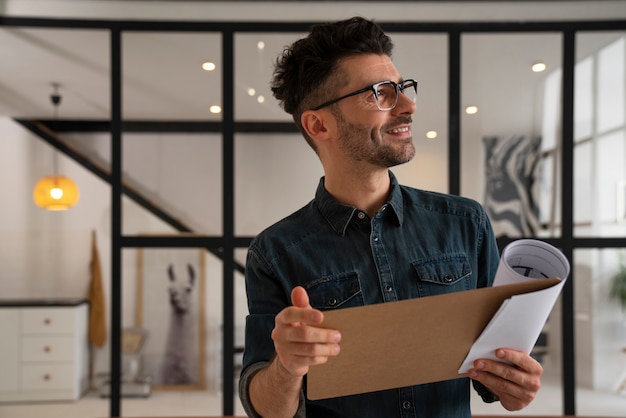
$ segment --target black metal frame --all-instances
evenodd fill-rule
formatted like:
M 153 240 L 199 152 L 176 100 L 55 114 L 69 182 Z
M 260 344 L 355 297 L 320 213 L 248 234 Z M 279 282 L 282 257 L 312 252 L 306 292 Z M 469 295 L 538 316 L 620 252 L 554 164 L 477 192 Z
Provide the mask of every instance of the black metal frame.
M 234 337 L 233 333 L 234 311 L 233 275 L 235 270 L 234 249 L 248 247 L 251 237 L 234 237 L 234 132 L 297 132 L 291 123 L 234 122 L 234 34 L 244 32 L 306 32 L 313 22 L 247 22 L 121 21 L 0 17 L 0 26 L 76 29 L 109 29 L 111 36 L 111 121 L 72 122 L 54 121 L 59 130 L 94 131 L 108 130 L 111 134 L 111 230 L 112 236 L 111 267 L 111 369 L 112 375 L 110 417 L 120 417 L 121 257 L 122 248 L 166 246 L 220 248 L 224 263 L 223 319 L 224 323 L 223 392 L 223 414 L 232 416 L 234 408 Z M 222 237 L 147 237 L 123 236 L 121 226 L 122 213 L 121 198 L 123 191 L 121 179 L 122 158 L 121 141 L 122 133 L 138 131 L 222 132 L 223 162 L 223 208 L 224 224 Z M 121 51 L 121 34 L 125 31 L 156 31 L 221 32 L 223 57 L 223 121 L 219 123 L 195 122 L 136 122 L 122 120 Z M 562 193 L 561 217 L 562 223 L 561 238 L 545 239 L 562 250 L 572 263 L 574 248 L 615 248 L 626 247 L 626 238 L 576 238 L 573 234 L 573 150 L 574 74 L 576 33 L 583 31 L 626 31 L 626 20 L 602 21 L 520 22 L 379 22 L 387 32 L 436 32 L 448 34 L 449 90 L 448 124 L 449 138 L 449 193 L 460 194 L 460 139 L 461 37 L 463 33 L 480 32 L 554 32 L 563 34 L 563 85 L 562 110 L 563 160 L 561 165 Z M 562 362 L 563 404 L 564 414 L 575 416 L 574 296 L 572 276 L 564 288 L 562 298 L 563 307 L 562 335 L 563 357 Z M 501 248 L 511 240 L 502 239 L 498 241 Z

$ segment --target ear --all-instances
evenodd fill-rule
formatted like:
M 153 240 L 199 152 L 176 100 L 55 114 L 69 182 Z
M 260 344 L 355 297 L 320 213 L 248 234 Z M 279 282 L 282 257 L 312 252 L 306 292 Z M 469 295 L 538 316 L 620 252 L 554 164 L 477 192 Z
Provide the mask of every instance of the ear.
M 327 111 L 319 110 L 321 111 L 307 110 L 301 116 L 301 123 L 304 130 L 314 141 L 323 141 L 331 136 L 334 124 L 334 119 Z

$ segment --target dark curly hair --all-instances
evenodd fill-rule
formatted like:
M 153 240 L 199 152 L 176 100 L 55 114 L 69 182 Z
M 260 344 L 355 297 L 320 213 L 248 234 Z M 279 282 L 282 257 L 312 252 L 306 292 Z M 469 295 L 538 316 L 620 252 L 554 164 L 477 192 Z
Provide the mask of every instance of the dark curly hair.
M 303 112 L 333 98 L 341 85 L 347 82 L 348 75 L 338 73 L 337 68 L 339 61 L 346 57 L 363 54 L 392 55 L 393 43 L 378 24 L 361 17 L 354 17 L 350 19 L 336 22 L 319 24 L 312 27 L 308 36 L 297 41 L 285 48 L 282 54 L 277 58 L 271 85 L 272 92 L 284 110 L 293 116 L 294 121 L 309 143 L 314 146 L 302 128 L 300 118 Z

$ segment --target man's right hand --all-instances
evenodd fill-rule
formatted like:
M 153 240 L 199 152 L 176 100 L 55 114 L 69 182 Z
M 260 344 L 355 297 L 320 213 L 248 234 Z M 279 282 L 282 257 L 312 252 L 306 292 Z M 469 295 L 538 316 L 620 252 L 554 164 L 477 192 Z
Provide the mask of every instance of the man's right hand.
M 310 306 L 308 294 L 304 288 L 298 286 L 292 290 L 291 296 L 293 305 L 282 310 L 275 318 L 275 329 L 271 332 L 277 356 L 276 360 L 285 371 L 294 377 L 304 376 L 308 371 L 310 366 L 327 362 L 329 356 L 336 356 L 340 350 L 339 344 L 341 337 L 340 331 L 317 327 L 323 320 L 323 313 Z
M 305 288 L 297 287 L 292 290 L 292 306 L 283 309 L 275 318 L 275 329 L 271 332 L 277 354 L 269 364 L 254 375 L 250 381 L 249 392 L 251 402 L 258 415 L 269 417 L 293 417 L 298 412 L 303 377 L 308 371 L 310 366 L 325 363 L 329 357 L 339 354 L 339 342 L 341 337 L 338 331 L 317 327 L 323 321 L 323 313 L 311 307 Z

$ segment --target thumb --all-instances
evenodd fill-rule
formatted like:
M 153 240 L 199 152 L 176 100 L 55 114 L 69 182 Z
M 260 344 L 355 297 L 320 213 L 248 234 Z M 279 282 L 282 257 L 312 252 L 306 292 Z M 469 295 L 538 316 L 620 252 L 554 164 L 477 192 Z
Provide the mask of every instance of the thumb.
M 310 307 L 308 294 L 304 288 L 300 286 L 296 286 L 292 291 L 291 296 L 293 306 L 301 308 L 305 308 Z

